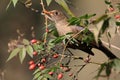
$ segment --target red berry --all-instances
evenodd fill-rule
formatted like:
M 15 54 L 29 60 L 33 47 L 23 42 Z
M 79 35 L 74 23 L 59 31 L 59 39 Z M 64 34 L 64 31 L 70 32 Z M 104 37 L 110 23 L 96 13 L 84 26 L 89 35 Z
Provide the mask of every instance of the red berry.
M 30 62 L 29 60 L 29 63 L 30 65 L 35 63 L 34 62 L 32 59 Z
M 42 61 L 40 62 L 45 63 L 46 61 L 46 59 L 44 58 L 40 60 Z
M 47 34 L 49 31 L 49 29 L 47 27 L 46 30 Z
M 35 64 L 31 64 L 29 67 L 29 70 L 31 70 L 35 69 L 36 65 Z
M 66 67 L 61 67 L 63 71 L 67 72 L 71 70 L 70 68 Z
M 58 54 L 54 54 L 53 57 L 54 58 L 58 58 L 59 55 Z
M 73 74 L 74 73 L 70 73 L 69 76 L 71 77 Z
M 38 67 L 42 65 L 40 63 L 36 64 L 38 65 Z
M 115 11 L 114 10 L 113 6 L 112 8 L 111 6 L 108 10 L 111 12 Z
M 47 73 L 52 76 L 53 74 L 52 70 L 51 72 Z
M 61 73 L 59 73 L 57 77 L 58 80 L 62 79 L 63 78 L 63 74 Z
M 34 57 L 35 56 L 39 53 L 35 51 L 33 53 Z
M 43 66 L 42 64 L 39 68 L 40 70 L 44 70 L 45 68 L 44 64 Z
M 120 19 L 120 14 L 116 15 L 115 16 L 116 19 Z
M 37 40 L 35 39 L 33 39 L 30 41 L 32 44 L 37 43 Z

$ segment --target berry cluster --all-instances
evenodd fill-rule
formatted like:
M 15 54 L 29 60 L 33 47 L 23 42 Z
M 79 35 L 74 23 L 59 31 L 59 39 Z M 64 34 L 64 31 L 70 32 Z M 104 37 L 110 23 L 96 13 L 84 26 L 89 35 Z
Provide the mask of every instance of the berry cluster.
M 34 58 L 35 56 L 35 59 L 39 56 L 43 56 L 38 58 L 40 59 L 39 60 L 30 60 L 29 63 L 29 70 L 34 70 L 39 69 L 41 71 L 49 68 L 48 65 L 50 65 L 46 63 L 50 63 L 50 60 L 54 61 L 52 60 L 57 59 L 58 60 L 60 56 L 58 53 L 48 54 L 48 55 L 44 54 L 42 55 L 38 55 L 40 54 L 39 51 L 35 50 L 34 52 L 33 50 L 33 54 L 32 54 Z M 72 69 L 67 66 L 59 65 L 60 68 L 58 69 L 62 70 L 58 72 L 56 71 L 50 70 L 46 73 L 49 74 L 51 76 L 56 75 L 57 72 L 57 77 L 55 77 L 59 80 L 63 78 L 63 72 L 68 72 Z M 33 39 L 29 42 L 33 45 L 36 44 L 40 44 L 38 43 L 39 41 L 38 40 L 34 39 Z M 73 74 L 74 73 L 69 73 L 68 77 L 69 75 L 71 77 Z M 49 55 L 49 57 L 47 56 Z M 56 65 L 55 63 L 54 65 Z

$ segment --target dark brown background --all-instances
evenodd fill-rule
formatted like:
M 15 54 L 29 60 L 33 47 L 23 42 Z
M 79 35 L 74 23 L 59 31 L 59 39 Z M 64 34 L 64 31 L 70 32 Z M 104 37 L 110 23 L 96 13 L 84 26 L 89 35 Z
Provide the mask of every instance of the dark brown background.
M 7 51 L 8 47 L 7 46 L 8 41 L 12 39 L 16 39 L 17 37 L 16 29 L 20 29 L 24 34 L 25 32 L 25 37 L 28 39 L 32 39 L 31 34 L 30 36 L 31 32 L 30 28 L 33 26 L 35 27 L 36 35 L 38 39 L 42 33 L 40 33 L 44 30 L 42 28 L 44 23 L 43 22 L 43 15 L 42 17 L 40 11 L 41 12 L 41 8 L 39 4 L 39 0 L 33 0 L 33 4 L 32 7 L 39 10 L 40 12 L 39 13 L 32 11 L 24 6 L 24 5 L 20 3 L 19 2 L 15 8 L 12 5 L 6 12 L 6 9 L 5 9 L 8 3 L 8 0 L 0 0 L 0 75 L 0 80 L 32 80 L 33 74 L 32 76 L 32 71 L 29 71 L 28 68 L 28 62 L 30 59 L 29 57 L 25 59 L 24 63 L 22 64 L 20 64 L 18 57 L 16 57 L 10 61 L 6 63 L 6 59 L 7 59 L 9 54 Z M 82 15 L 86 13 L 96 13 L 98 16 L 103 14 L 106 7 L 104 3 L 104 0 L 69 0 L 72 1 L 73 5 L 71 6 L 70 7 L 73 13 L 77 16 Z M 86 66 L 79 75 L 80 80 L 92 80 L 92 79 L 96 73 L 96 71 L 95 70 L 99 67 L 96 65 L 91 64 L 87 66 Z M 96 52 L 96 56 L 92 58 L 92 60 L 98 62 L 102 62 L 105 60 L 107 60 L 106 56 L 101 53 L 101 52 L 97 50 L 93 50 Z M 112 40 L 112 44 L 115 44 L 116 46 L 120 46 L 119 41 L 120 39 L 118 35 L 116 35 Z M 57 3 L 52 3 L 49 8 L 50 10 L 55 9 L 63 9 L 56 4 Z M 118 56 L 120 56 L 120 52 L 118 50 L 114 49 L 111 50 Z M 77 51 L 72 50 L 78 55 L 79 55 L 80 51 L 76 50 Z M 70 64 L 73 65 L 73 63 L 77 64 L 81 62 L 79 61 L 77 61 Z M 116 78 L 116 80 L 120 78 L 118 75 Z M 120 1 L 118 0 L 114 0 L 114 2 L 116 1 Z M 2 78 L 3 76 L 3 79 L 1 79 Z M 73 71 L 74 73 L 74 70 Z

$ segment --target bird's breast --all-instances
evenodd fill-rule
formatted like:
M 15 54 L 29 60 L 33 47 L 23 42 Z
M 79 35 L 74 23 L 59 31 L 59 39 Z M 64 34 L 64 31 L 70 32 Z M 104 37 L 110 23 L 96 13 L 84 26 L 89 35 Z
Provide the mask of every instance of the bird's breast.
M 63 35 L 67 34 L 68 33 L 72 32 L 72 29 L 67 25 L 58 25 L 60 24 L 56 25 L 57 30 L 60 36 Z

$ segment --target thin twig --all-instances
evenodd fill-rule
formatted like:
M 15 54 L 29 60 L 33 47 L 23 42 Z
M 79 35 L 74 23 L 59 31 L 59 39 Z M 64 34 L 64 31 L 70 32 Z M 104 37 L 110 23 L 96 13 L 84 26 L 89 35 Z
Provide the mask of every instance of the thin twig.
M 44 37 L 44 44 L 45 44 L 47 40 L 48 30 L 48 17 L 45 15 L 44 14 L 45 19 L 45 23 L 44 23 L 46 28 L 45 32 L 46 30 L 46 33 Z M 40 3 L 42 7 L 43 11 L 46 11 L 43 1 L 44 0 L 41 0 L 41 3 Z
M 75 34 L 69 39 L 68 40 L 65 45 L 63 49 L 62 55 L 63 55 L 64 55 L 65 51 L 67 47 L 67 46 L 71 40 L 72 39 L 82 32 L 84 29 Z M 64 57 L 64 56 L 61 57 L 60 62 L 61 62 Z
M 112 44 L 111 43 L 111 47 L 116 49 L 119 50 L 120 50 L 120 48 Z M 108 46 L 109 46 L 109 43 L 106 42 L 102 40 L 102 43 Z
M 46 10 L 44 4 L 43 5 L 43 0 L 39 0 L 42 1 L 40 3 L 42 7 L 42 10 L 45 11 Z
M 82 66 L 79 70 L 78 70 L 74 76 L 74 79 L 77 79 L 78 77 L 79 72 L 87 65 L 87 63 L 83 65 Z

